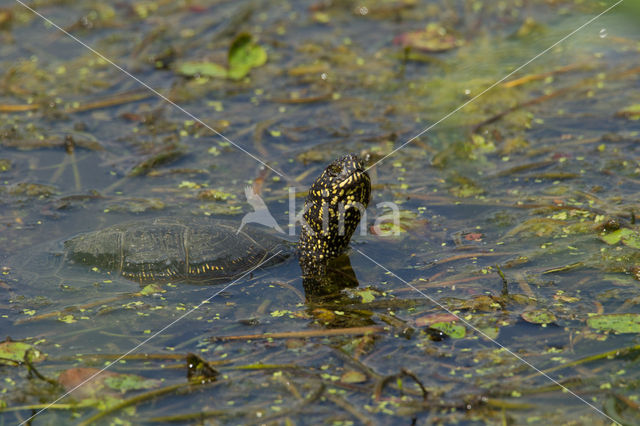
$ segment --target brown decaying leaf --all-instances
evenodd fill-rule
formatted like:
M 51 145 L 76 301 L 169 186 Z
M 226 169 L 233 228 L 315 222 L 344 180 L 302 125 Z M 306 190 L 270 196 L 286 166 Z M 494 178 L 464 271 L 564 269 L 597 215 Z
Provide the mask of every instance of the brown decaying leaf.
M 58 376 L 58 382 L 63 386 L 66 391 L 70 391 L 75 388 L 73 395 L 75 399 L 82 399 L 94 396 L 99 392 L 115 395 L 118 394 L 113 390 L 105 387 L 104 382 L 108 377 L 117 377 L 118 373 L 108 371 L 104 371 L 92 378 L 95 374 L 100 372 L 100 369 L 87 367 L 77 367 L 65 370 Z

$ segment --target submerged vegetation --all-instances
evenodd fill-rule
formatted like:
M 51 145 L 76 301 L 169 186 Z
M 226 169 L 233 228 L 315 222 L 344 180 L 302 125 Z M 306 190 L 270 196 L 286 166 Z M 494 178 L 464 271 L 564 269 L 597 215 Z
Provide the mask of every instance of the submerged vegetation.
M 576 29 L 615 3 L 607 1 L 336 0 L 324 1 L 130 1 L 118 2 L 35 0 L 28 5 L 104 56 L 96 55 L 18 3 L 0 7 L 0 326 L 6 337 L 0 344 L 0 424 L 15 424 L 36 414 L 48 423 L 258 423 L 603 424 L 640 422 L 640 369 L 640 231 L 638 227 L 640 168 L 639 32 L 637 6 L 627 1 L 565 39 Z M 227 217 L 239 221 L 250 209 L 242 193 L 250 184 L 283 228 L 293 200 L 301 201 L 310 182 L 329 161 L 349 151 L 369 157 L 374 194 L 362 235 L 354 238 L 350 259 L 360 285 L 315 298 L 305 294 L 296 264 L 259 270 L 231 287 L 155 283 L 142 287 L 97 268 L 82 268 L 61 263 L 60 242 L 80 233 L 131 219 L 163 215 Z M 389 212 L 385 202 L 397 205 L 399 221 L 375 221 Z

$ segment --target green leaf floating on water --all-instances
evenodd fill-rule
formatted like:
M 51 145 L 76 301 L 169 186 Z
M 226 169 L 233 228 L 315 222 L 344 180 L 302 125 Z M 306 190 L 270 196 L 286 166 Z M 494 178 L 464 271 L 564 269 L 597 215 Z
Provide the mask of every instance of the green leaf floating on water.
M 530 323 L 537 324 L 546 324 L 553 323 L 557 320 L 554 314 L 544 309 L 539 310 L 533 310 L 525 312 L 521 315 L 524 320 Z
M 627 236 L 622 238 L 622 243 L 627 246 L 632 248 L 639 249 L 640 249 L 640 236 L 637 232 L 633 232 L 633 234 Z
M 629 314 L 614 314 L 600 315 L 591 317 L 586 321 L 589 327 L 602 331 L 612 331 L 618 333 L 640 333 L 640 315 L 628 313 Z
M 150 284 L 143 287 L 143 288 L 140 292 L 141 295 L 147 296 L 152 295 L 156 293 L 163 293 L 167 290 L 165 290 L 160 286 L 156 284 Z
M 250 34 L 244 33 L 238 36 L 233 42 L 229 50 L 228 57 L 229 68 L 228 73 L 229 78 L 237 80 L 244 78 L 249 73 L 251 69 L 264 65 L 267 60 L 267 54 L 263 47 L 254 42 Z
M 28 351 L 29 354 L 29 360 L 32 362 L 36 362 L 44 360 L 45 356 L 42 352 L 39 351 L 33 346 L 25 342 L 9 341 L 0 342 L 0 365 L 14 365 L 24 360 Z
M 606 243 L 610 245 L 614 245 L 620 242 L 625 245 L 632 248 L 640 249 L 640 235 L 637 231 L 627 228 L 622 228 L 603 235 L 601 235 L 601 239 Z
M 497 339 L 500 331 L 499 327 L 493 326 L 489 326 L 491 327 L 483 327 L 478 329 L 488 337 L 493 339 Z
M 106 377 L 104 380 L 105 385 L 112 389 L 117 390 L 123 393 L 130 390 L 149 389 L 159 386 L 160 382 L 154 379 L 149 379 L 133 374 L 121 374 L 117 376 Z
M 365 382 L 367 381 L 367 377 L 363 373 L 356 371 L 351 370 L 346 372 L 340 378 L 341 382 L 346 383 L 360 383 Z
M 199 76 L 215 78 L 226 78 L 228 73 L 227 69 L 220 65 L 212 62 L 196 62 L 190 61 L 181 63 L 178 67 L 178 73 L 190 77 Z
M 354 292 L 354 293 L 362 298 L 362 303 L 370 303 L 375 300 L 375 296 L 379 293 L 369 288 L 364 288 L 366 289 L 359 289 L 355 291 Z
M 466 334 L 466 330 L 464 326 L 456 324 L 452 322 L 438 322 L 430 325 L 430 328 L 436 329 L 441 331 L 450 337 L 456 339 L 464 338 Z
M 267 54 L 265 49 L 254 41 L 250 34 L 244 33 L 239 35 L 232 43 L 228 52 L 228 68 L 213 62 L 208 62 L 188 61 L 180 63 L 177 67 L 177 72 L 182 75 L 190 77 L 200 76 L 214 78 L 227 78 L 235 80 L 239 80 L 247 76 L 252 69 L 264 65 L 267 60 Z

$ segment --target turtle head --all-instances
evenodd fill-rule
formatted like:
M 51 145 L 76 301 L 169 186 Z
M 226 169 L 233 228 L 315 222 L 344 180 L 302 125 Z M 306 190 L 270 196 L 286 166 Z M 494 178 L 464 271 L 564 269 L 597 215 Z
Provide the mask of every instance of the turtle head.
M 299 246 L 301 256 L 307 259 L 318 261 L 339 256 L 347 247 L 351 237 L 358 225 L 370 200 L 371 188 L 370 179 L 360 159 L 354 154 L 348 154 L 334 161 L 328 165 L 311 187 L 305 203 L 305 209 Z

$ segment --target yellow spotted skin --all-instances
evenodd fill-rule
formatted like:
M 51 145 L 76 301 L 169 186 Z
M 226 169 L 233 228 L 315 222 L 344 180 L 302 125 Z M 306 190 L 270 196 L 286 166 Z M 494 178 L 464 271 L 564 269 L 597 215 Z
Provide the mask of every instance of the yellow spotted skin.
M 324 267 L 329 260 L 339 256 L 345 251 L 353 234 L 359 223 L 370 200 L 371 192 L 370 178 L 365 169 L 361 160 L 354 154 L 349 154 L 332 162 L 310 188 L 305 204 L 304 220 L 298 245 L 302 269 L 305 275 L 318 275 L 324 273 Z
M 247 225 L 237 234 L 239 224 L 235 222 L 202 218 L 190 219 L 165 217 L 141 220 L 116 225 L 97 231 L 79 235 L 65 242 L 66 260 L 116 272 L 129 279 L 140 283 L 184 281 L 211 284 L 231 281 L 281 251 L 269 264 L 281 262 L 293 252 L 291 244 L 263 228 Z M 371 190 L 369 177 L 357 156 L 349 154 L 331 163 L 314 183 L 305 202 L 305 220 L 309 227 L 302 227 L 298 248 L 301 267 L 305 276 L 318 276 L 324 274 L 326 262 L 344 252 L 369 202 Z

